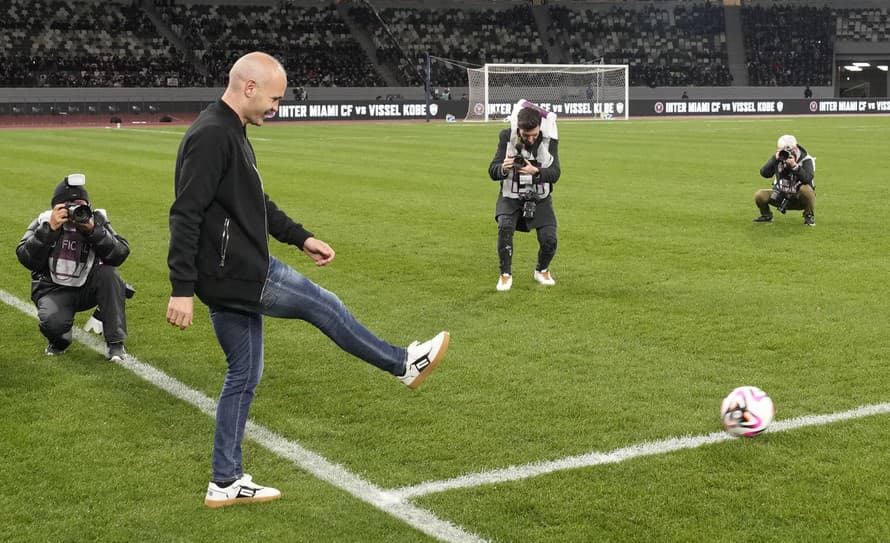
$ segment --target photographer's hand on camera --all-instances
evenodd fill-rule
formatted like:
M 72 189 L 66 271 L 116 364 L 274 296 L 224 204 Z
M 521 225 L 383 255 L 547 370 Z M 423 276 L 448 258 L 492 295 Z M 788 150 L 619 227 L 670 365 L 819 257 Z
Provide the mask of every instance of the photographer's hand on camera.
M 64 224 L 68 221 L 68 212 L 66 203 L 60 203 L 53 207 L 49 220 L 49 225 L 52 231 L 57 231 Z
M 777 163 L 784 163 L 788 167 L 792 169 L 796 169 L 798 165 L 797 161 L 795 156 L 787 151 L 782 149 L 776 150 L 775 158 Z
M 519 168 L 519 173 L 527 175 L 535 176 L 539 173 L 540 169 L 536 166 L 530 162 L 526 160 L 525 165 Z
M 534 176 L 539 173 L 540 169 L 526 159 L 518 155 L 504 157 L 505 158 L 501 166 L 503 174 L 505 177 L 511 172 L 515 170 L 524 175 L 530 175 Z
M 93 220 L 92 211 L 86 203 L 82 201 L 59 203 L 53 207 L 49 220 L 49 225 L 52 231 L 57 231 L 66 223 L 74 227 L 83 234 L 88 235 L 92 233 L 95 225 Z M 84 214 L 79 217 L 74 216 L 78 212 Z

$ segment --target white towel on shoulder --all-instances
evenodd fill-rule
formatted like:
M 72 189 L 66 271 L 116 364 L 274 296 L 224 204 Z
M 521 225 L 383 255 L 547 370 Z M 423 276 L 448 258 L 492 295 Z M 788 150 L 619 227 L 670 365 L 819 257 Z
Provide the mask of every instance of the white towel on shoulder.
M 542 137 L 559 140 L 556 122 L 557 115 L 544 109 L 537 105 L 525 99 L 521 99 L 514 104 L 510 117 L 511 129 L 511 134 L 516 134 L 517 128 L 517 122 L 518 112 L 522 109 L 528 107 L 536 109 L 541 113 L 542 117 L 541 129 Z

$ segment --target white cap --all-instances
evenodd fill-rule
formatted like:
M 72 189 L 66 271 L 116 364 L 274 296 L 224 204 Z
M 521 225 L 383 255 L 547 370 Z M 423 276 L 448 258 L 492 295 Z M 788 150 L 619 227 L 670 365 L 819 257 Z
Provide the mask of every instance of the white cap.
M 784 150 L 789 151 L 793 150 L 797 145 L 797 139 L 792 135 L 784 135 L 779 138 L 777 143 L 777 147 Z

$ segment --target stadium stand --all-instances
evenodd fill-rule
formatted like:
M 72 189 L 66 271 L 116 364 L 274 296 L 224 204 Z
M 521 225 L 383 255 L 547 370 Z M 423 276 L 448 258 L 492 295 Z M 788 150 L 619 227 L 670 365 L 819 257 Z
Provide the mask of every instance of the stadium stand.
M 485 9 L 468 11 L 463 9 L 422 9 L 392 8 L 381 10 L 380 15 L 402 47 L 402 52 L 396 48 L 382 26 L 366 6 L 352 6 L 349 12 L 351 17 L 373 27 L 373 39 L 379 61 L 394 65 L 404 83 L 416 84 L 418 67 L 425 53 L 444 59 L 455 59 L 461 62 L 477 65 L 488 63 L 546 63 L 546 53 L 536 27 L 535 20 L 528 6 L 517 6 L 503 10 Z M 466 84 L 466 70 L 455 65 L 438 63 L 432 73 L 431 85 L 446 87 Z
M 841 10 L 837 13 L 835 35 L 837 39 L 877 42 L 890 42 L 890 16 L 888 16 L 888 7 L 858 10 Z
M 162 18 L 173 29 L 186 33 L 185 41 L 190 45 L 197 61 L 203 63 L 216 84 L 222 84 L 227 78 L 227 71 L 234 59 L 250 51 L 261 50 L 273 54 L 288 66 L 292 84 L 302 86 L 326 87 L 331 86 L 382 86 L 384 82 L 358 44 L 352 37 L 348 27 L 332 5 L 321 7 L 307 7 L 288 4 L 242 6 L 206 4 L 171 4 L 156 6 Z
M 437 88 L 466 86 L 465 66 L 487 63 L 573 63 L 601 61 L 610 64 L 629 64 L 632 86 L 725 86 L 744 83 L 731 79 L 726 52 L 744 51 L 744 61 L 733 61 L 752 86 L 831 86 L 835 39 L 880 42 L 890 41 L 888 7 L 847 8 L 837 3 L 822 7 L 747 3 L 741 7 L 742 37 L 728 45 L 723 3 L 704 0 L 585 2 L 461 2 L 460 7 L 436 8 L 422 2 L 405 2 L 379 12 L 401 47 L 396 47 L 385 28 L 364 3 L 346 0 L 336 2 L 272 1 L 200 3 L 182 0 L 136 0 L 130 4 L 81 0 L 0 0 L 0 87 L 206 87 L 223 85 L 232 59 L 257 48 L 278 56 L 287 65 L 293 87 L 378 87 L 418 86 L 418 67 L 425 52 L 436 58 L 431 82 Z
M 741 11 L 749 80 L 751 86 L 775 86 L 830 85 L 832 80 L 832 69 L 835 17 L 830 7 L 792 6 L 744 6 Z
M 189 77 L 194 71 L 193 67 L 180 56 L 168 40 L 158 36 L 143 11 L 132 5 L 78 1 L 29 2 L 17 0 L 5 0 L 0 6 L 0 12 L 4 12 L 2 25 L 4 37 L 1 53 L 4 67 L 3 85 L 74 87 L 97 87 L 166 86 L 171 84 L 189 86 L 206 83 L 200 79 Z
M 551 35 L 559 36 L 558 43 L 566 54 L 568 63 L 587 63 L 602 60 L 607 64 L 629 64 L 631 85 L 666 86 L 721 86 L 733 84 L 728 68 L 722 6 L 705 3 L 688 6 L 658 7 L 651 4 L 641 9 L 630 9 L 623 6 L 612 6 L 602 9 L 572 10 L 565 6 L 550 6 L 552 22 Z

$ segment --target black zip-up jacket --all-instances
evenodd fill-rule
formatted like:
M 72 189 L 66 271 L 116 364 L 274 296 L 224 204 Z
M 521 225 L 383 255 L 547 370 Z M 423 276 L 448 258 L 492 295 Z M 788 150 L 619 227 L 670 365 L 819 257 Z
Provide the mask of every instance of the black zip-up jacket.
M 32 280 L 31 284 L 32 298 L 35 302 L 47 293 L 58 288 L 69 288 L 55 284 L 50 272 L 50 258 L 62 234 L 62 228 L 52 231 L 48 220 L 40 220 L 47 215 L 42 214 L 29 225 L 15 250 L 20 263 L 31 271 Z M 130 248 L 127 240 L 116 233 L 103 210 L 95 210 L 93 214 L 94 227 L 92 233 L 86 237 L 90 247 L 82 247 L 81 251 L 93 250 L 103 265 L 120 266 L 130 254 Z M 93 272 L 98 265 L 97 261 L 89 273 Z
M 256 304 L 260 299 L 268 271 L 270 255 L 268 240 L 269 234 L 279 241 L 301 247 L 312 234 L 291 219 L 272 202 L 264 192 L 254 153 L 239 117 L 225 102 L 219 100 L 205 109 L 187 131 L 179 147 L 175 170 L 175 200 L 171 206 L 169 223 L 171 235 L 168 256 L 172 296 L 191 296 L 195 293 L 206 304 Z

